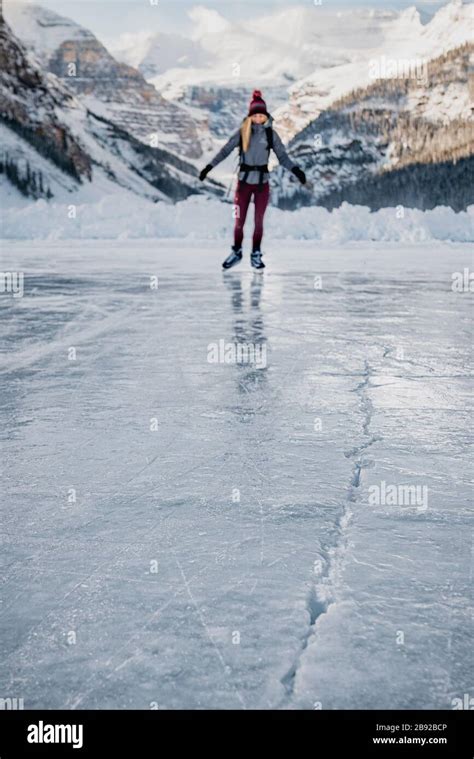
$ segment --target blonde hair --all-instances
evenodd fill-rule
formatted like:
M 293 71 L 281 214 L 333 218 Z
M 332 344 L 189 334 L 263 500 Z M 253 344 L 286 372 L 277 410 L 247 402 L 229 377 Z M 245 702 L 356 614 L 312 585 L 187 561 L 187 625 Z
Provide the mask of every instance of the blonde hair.
M 242 142 L 242 148 L 244 153 L 247 151 L 250 143 L 252 121 L 250 116 L 247 116 L 243 121 L 241 126 L 240 131 Z
M 243 152 L 247 152 L 250 142 L 251 138 L 252 116 L 248 116 L 243 119 L 240 129 L 240 132 L 242 144 L 242 148 Z M 266 114 L 267 118 L 266 124 L 268 123 L 268 114 Z

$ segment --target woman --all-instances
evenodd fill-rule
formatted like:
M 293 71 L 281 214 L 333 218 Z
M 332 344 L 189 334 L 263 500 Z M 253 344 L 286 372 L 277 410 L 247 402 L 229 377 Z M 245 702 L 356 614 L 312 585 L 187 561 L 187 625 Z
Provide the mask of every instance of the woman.
M 250 102 L 248 116 L 244 119 L 240 128 L 201 172 L 199 177 L 202 182 L 212 169 L 227 157 L 238 146 L 240 150 L 240 158 L 239 175 L 235 198 L 236 215 L 234 233 L 234 244 L 229 255 L 223 263 L 223 268 L 228 269 L 240 262 L 242 258 L 243 231 L 250 200 L 254 197 L 255 209 L 255 222 L 251 260 L 252 267 L 262 270 L 265 266 L 262 260 L 261 243 L 263 232 L 263 220 L 269 199 L 269 184 L 268 161 L 270 150 L 273 149 L 280 163 L 294 174 L 303 185 L 307 182 L 304 172 L 291 161 L 278 134 L 272 129 L 272 118 L 268 112 L 260 91 L 255 89 Z

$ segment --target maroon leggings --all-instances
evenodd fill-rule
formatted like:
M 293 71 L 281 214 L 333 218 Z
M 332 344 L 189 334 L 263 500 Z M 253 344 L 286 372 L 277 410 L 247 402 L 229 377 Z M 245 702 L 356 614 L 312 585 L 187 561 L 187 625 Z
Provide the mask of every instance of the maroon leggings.
M 253 250 L 260 250 L 260 247 L 263 234 L 263 220 L 269 199 L 270 191 L 268 182 L 260 186 L 257 184 L 250 184 L 239 181 L 237 187 L 234 200 L 235 223 L 234 232 L 234 247 L 240 248 L 243 241 L 243 232 L 250 200 L 254 195 L 255 213 L 255 223 L 253 237 Z

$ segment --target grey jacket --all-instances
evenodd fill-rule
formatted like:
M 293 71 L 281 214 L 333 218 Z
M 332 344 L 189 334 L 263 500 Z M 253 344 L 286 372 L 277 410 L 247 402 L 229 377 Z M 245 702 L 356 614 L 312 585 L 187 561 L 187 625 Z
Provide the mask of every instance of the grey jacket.
M 269 155 L 266 128 L 272 126 L 273 120 L 270 116 L 264 124 L 252 124 L 251 131 L 251 138 L 248 150 L 242 154 L 242 162 L 251 165 L 260 165 L 267 164 Z M 221 162 L 236 148 L 238 148 L 240 141 L 240 127 L 209 163 L 213 168 Z M 288 155 L 280 138 L 273 128 L 273 149 L 281 165 L 291 171 L 295 164 Z M 261 174 L 257 171 L 250 171 L 246 181 L 251 184 L 258 184 Z M 268 182 L 269 175 L 266 171 L 263 176 L 263 182 Z M 239 180 L 244 179 L 244 172 L 239 171 Z

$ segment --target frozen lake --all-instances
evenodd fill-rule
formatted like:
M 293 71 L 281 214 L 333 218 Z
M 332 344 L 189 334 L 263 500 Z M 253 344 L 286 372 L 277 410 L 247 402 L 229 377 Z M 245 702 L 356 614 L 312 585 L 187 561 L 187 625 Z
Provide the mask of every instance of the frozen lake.
M 437 244 L 401 249 L 399 245 L 368 243 L 337 248 L 309 242 L 276 244 L 263 275 L 251 272 L 248 260 L 224 275 L 219 268 L 227 249 L 179 241 L 3 243 L 1 270 L 24 273 L 24 296 L 0 293 L 1 325 L 2 547 L 1 697 L 24 698 L 25 708 L 118 708 L 449 709 L 467 693 L 474 697 L 472 654 L 472 548 L 473 544 L 471 419 L 472 381 L 472 293 L 452 291 L 452 274 L 474 266 L 467 244 Z M 242 362 L 228 363 L 240 345 Z

